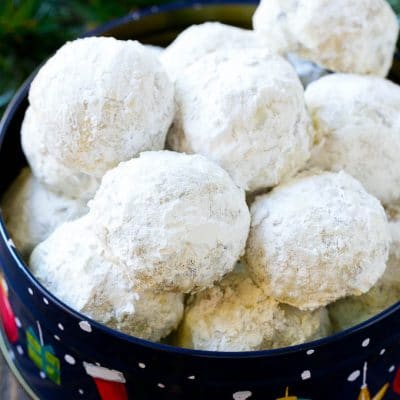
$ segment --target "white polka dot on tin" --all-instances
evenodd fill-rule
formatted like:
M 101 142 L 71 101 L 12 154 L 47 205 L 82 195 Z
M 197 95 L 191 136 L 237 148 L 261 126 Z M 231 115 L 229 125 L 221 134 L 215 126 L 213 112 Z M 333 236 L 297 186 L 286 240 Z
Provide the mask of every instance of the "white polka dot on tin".
M 18 328 L 21 328 L 22 326 L 20 319 L 17 317 L 15 317 L 15 322 Z
M 59 324 L 57 325 L 59 330 L 64 331 L 64 327 L 61 323 L 57 323 Z
M 367 339 L 364 339 L 362 343 L 362 347 L 367 347 L 370 343 L 370 338 L 365 338 Z
M 53 336 L 55 340 L 60 341 L 60 337 L 57 335 L 55 335 Z
M 308 370 L 306 370 L 302 372 L 301 375 L 302 380 L 307 380 L 311 378 L 311 372 Z
M 75 365 L 76 361 L 75 361 L 74 357 L 70 356 L 72 355 L 66 354 L 64 357 L 65 361 L 69 364 L 71 365 Z
M 232 397 L 233 397 L 234 400 L 245 400 L 251 397 L 252 396 L 252 392 L 250 391 L 237 391 L 239 392 L 235 392 Z
M 388 369 L 389 372 L 393 372 L 395 370 L 395 366 L 393 365 L 389 367 L 391 368 Z
M 314 349 L 311 349 L 307 350 L 306 354 L 309 355 L 310 355 L 314 354 L 315 350 Z
M 361 373 L 360 374 L 360 370 L 356 370 L 354 371 L 349 375 L 347 379 L 349 382 L 353 382 L 359 377 Z
M 43 296 L 43 300 L 44 304 L 48 305 L 49 303 L 48 299 L 44 297 Z
M 46 378 L 46 374 L 42 371 L 40 371 L 40 376 L 43 380 L 44 379 Z
M 29 287 L 28 289 L 28 293 L 31 295 L 33 295 L 33 291 L 32 288 Z
M 81 396 L 82 395 L 84 394 L 84 390 L 83 389 L 79 389 L 78 392 Z
M 81 329 L 82 330 L 89 333 L 92 332 L 92 328 L 89 322 L 84 320 L 79 322 L 79 326 Z
M 24 352 L 23 348 L 19 345 L 16 347 L 18 354 L 23 355 L 24 353 Z
M 157 385 L 158 387 L 163 389 L 164 387 L 165 389 L 165 385 L 161 383 L 158 383 Z
M 386 352 L 386 349 L 385 348 L 381 349 L 381 350 L 379 354 L 382 355 Z
M 189 376 L 186 378 L 190 380 L 195 380 L 195 376 L 193 375 Z
M 142 369 L 146 368 L 146 365 L 144 363 L 140 362 L 138 364 L 139 368 L 143 368 Z

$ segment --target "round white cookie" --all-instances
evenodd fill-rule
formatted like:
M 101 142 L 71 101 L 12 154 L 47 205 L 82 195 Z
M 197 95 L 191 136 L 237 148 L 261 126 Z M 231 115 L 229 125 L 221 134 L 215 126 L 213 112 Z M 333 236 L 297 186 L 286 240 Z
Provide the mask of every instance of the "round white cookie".
M 226 169 L 238 185 L 248 191 L 256 191 L 275 186 L 284 179 L 292 176 L 305 165 L 310 155 L 313 132 L 308 114 L 305 107 L 303 88 L 294 70 L 286 60 L 261 49 L 236 49 L 217 51 L 207 55 L 185 69 L 175 82 L 175 86 L 177 110 L 175 119 L 168 136 L 168 143 L 173 150 L 198 153 L 206 156 Z
M 184 347 L 200 350 L 223 351 L 249 351 L 284 347 L 298 344 L 327 335 L 331 329 L 326 309 L 321 309 L 314 311 L 301 311 L 293 307 L 279 304 L 276 300 L 269 297 L 259 288 L 255 285 L 246 272 L 235 270 L 214 286 L 199 293 L 190 299 L 185 311 L 184 318 L 177 333 L 177 344 Z
M 63 196 L 84 201 L 90 200 L 94 195 L 100 183 L 100 179 L 65 166 L 59 161 L 49 152 L 47 147 L 43 141 L 44 140 L 38 120 L 32 108 L 30 106 L 26 112 L 22 126 L 21 135 L 22 148 L 31 168 L 33 174 L 38 181 L 50 190 Z
M 137 156 L 141 151 L 163 149 L 166 135 L 174 115 L 173 87 L 158 59 L 146 47 L 135 41 L 123 41 L 108 37 L 90 37 L 66 43 L 46 63 L 40 70 L 32 83 L 29 94 L 29 100 L 40 127 L 38 134 L 43 135 L 41 142 L 49 152 L 62 164 L 77 171 L 100 178 L 108 169 L 116 166 L 119 162 Z M 30 134 L 29 130 L 24 130 L 23 134 Z
M 390 236 L 388 224 L 385 213 L 379 201 L 366 192 L 359 182 L 344 172 L 309 172 L 293 179 L 278 187 L 268 194 L 257 197 L 251 208 L 252 222 L 246 250 L 246 258 L 249 269 L 256 283 L 263 287 L 266 294 L 280 301 L 305 310 L 318 308 L 340 298 L 351 295 L 359 295 L 368 291 L 384 273 L 389 250 Z
M 7 229 L 17 248 L 25 259 L 28 259 L 31 252 L 36 245 L 46 239 L 57 227 L 63 223 L 77 218 L 88 212 L 88 209 L 85 202 L 71 199 L 58 195 L 50 191 L 38 182 L 32 174 L 29 168 L 24 168 L 3 196 L 1 203 L 1 208 Z
M 199 155 L 188 155 L 166 151 L 142 153 L 139 158 L 123 163 L 106 174 L 95 197 L 90 204 L 90 213 L 96 223 L 94 228 L 105 249 L 116 262 L 124 265 L 132 278 L 139 281 L 143 287 L 155 288 L 159 290 L 171 290 L 181 293 L 202 289 L 211 285 L 226 273 L 232 270 L 239 256 L 243 253 L 248 233 L 250 220 L 249 211 L 245 201 L 244 191 L 237 187 L 227 173 L 216 164 Z
M 309 86 L 305 94 L 306 102 L 315 126 L 317 142 L 316 146 L 313 150 L 310 165 L 334 171 L 344 170 L 360 181 L 367 190 L 385 204 L 391 203 L 400 199 L 400 117 L 399 113 L 400 105 L 400 87 L 382 78 L 362 76 L 347 74 L 335 74 L 320 79 Z
M 240 28 L 216 22 L 206 22 L 198 25 L 192 25 L 179 34 L 175 40 L 165 49 L 160 58 L 170 78 L 174 81 L 178 78 L 184 69 L 198 60 L 205 55 L 221 49 L 254 48 L 266 48 L 265 41 L 262 36 L 258 35 L 253 31 Z
M 108 260 L 103 250 L 99 247 L 92 228 L 93 223 L 88 215 L 78 220 L 60 226 L 47 240 L 36 247 L 31 256 L 30 263 L 31 270 L 37 279 L 53 294 L 72 308 L 108 326 L 122 331 L 128 334 L 153 341 L 157 341 L 166 336 L 178 325 L 183 313 L 183 295 L 175 293 L 157 293 L 139 290 L 130 279 L 123 266 L 118 265 Z
M 293 52 L 305 59 L 310 60 L 325 68 L 333 71 L 386 76 L 391 66 L 399 29 L 396 16 L 387 1 L 381 0 L 262 0 L 253 17 L 253 25 L 255 30 L 263 35 L 269 46 L 279 52 Z
M 380 280 L 373 286 L 371 290 L 364 294 L 359 296 L 354 296 L 339 300 L 328 307 L 330 316 L 335 330 L 339 331 L 348 328 L 364 321 L 372 317 L 400 300 L 400 219 L 389 221 L 389 225 L 392 239 L 386 271 Z

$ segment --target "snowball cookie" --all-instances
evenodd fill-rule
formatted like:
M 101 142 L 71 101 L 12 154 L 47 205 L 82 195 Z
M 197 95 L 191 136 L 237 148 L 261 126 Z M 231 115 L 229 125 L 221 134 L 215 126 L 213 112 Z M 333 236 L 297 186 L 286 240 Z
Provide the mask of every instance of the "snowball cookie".
M 339 300 L 329 306 L 329 311 L 335 330 L 342 330 L 362 322 L 377 314 L 400 300 L 400 219 L 389 221 L 389 225 L 392 239 L 387 267 L 383 276 L 371 290 L 360 296 L 354 296 Z
M 327 69 L 334 71 L 386 76 L 391 66 L 398 34 L 398 24 L 396 16 L 389 5 L 385 0 L 277 0 L 262 0 L 253 17 L 253 25 L 255 30 L 264 36 L 270 47 L 279 52 L 293 51 L 301 57 L 312 61 Z
M 92 221 L 86 216 L 78 220 L 62 225 L 45 241 L 37 246 L 31 255 L 30 264 L 31 269 L 36 278 L 53 294 L 72 308 L 106 325 L 132 335 L 146 339 L 156 341 L 170 333 L 178 325 L 183 313 L 183 295 L 174 293 L 156 293 L 138 290 L 130 279 L 124 268 L 109 261 L 92 233 Z
M 62 47 L 47 62 L 41 69 L 32 83 L 29 94 L 29 101 L 37 117 L 46 150 L 65 166 L 93 176 L 100 177 L 109 169 L 117 165 L 120 161 L 130 159 L 142 151 L 163 149 L 166 135 L 174 115 L 173 87 L 156 56 L 137 41 L 121 41 L 108 37 L 92 37 L 69 42 Z
M 305 107 L 303 88 L 295 72 L 288 62 L 278 55 L 273 55 L 261 49 L 235 49 L 217 51 L 205 56 L 184 70 L 175 83 L 177 111 L 175 119 L 168 136 L 168 143 L 173 150 L 203 154 L 226 169 L 238 185 L 248 191 L 255 191 L 278 185 L 283 179 L 293 175 L 304 166 L 310 155 L 312 132 L 310 120 Z
M 286 57 L 295 70 L 305 88 L 311 83 L 330 73 L 329 71 L 320 67 L 314 63 L 303 59 L 299 57 L 292 53 L 288 53 Z
M 265 48 L 266 44 L 264 38 L 253 31 L 240 28 L 216 22 L 207 22 L 199 25 L 193 25 L 181 32 L 173 42 L 165 49 L 160 58 L 170 78 L 174 80 L 178 78 L 184 69 L 205 55 L 221 49 L 254 48 Z
M 266 293 L 279 301 L 305 310 L 318 308 L 342 297 L 350 295 L 359 295 L 368 291 L 384 273 L 390 241 L 389 229 L 385 213 L 379 201 L 367 193 L 359 182 L 344 172 L 335 173 L 327 172 L 318 173 L 314 171 L 299 176 L 276 188 L 270 193 L 257 197 L 251 208 L 252 221 L 246 251 L 246 258 L 249 269 L 256 283 L 263 287 Z
M 199 350 L 226 351 L 249 351 L 284 347 L 305 342 L 328 334 L 329 319 L 325 308 L 315 311 L 301 311 L 289 306 L 282 306 L 275 300 L 269 297 L 255 285 L 246 272 L 235 270 L 214 286 L 199 293 L 190 299 L 186 307 L 184 318 L 177 334 L 178 345 Z
M 88 212 L 88 209 L 85 203 L 80 201 L 70 199 L 53 193 L 47 189 L 37 181 L 28 168 L 24 168 L 5 194 L 1 202 L 1 207 L 6 227 L 16 246 L 24 258 L 28 259 L 31 252 L 36 245 L 46 239 L 57 227 L 63 223 L 77 218 Z
M 94 228 L 105 249 L 115 261 L 125 266 L 131 278 L 138 281 L 144 287 L 173 291 L 183 293 L 204 288 L 210 286 L 233 268 L 239 256 L 243 253 L 249 229 L 250 217 L 243 190 L 239 189 L 223 169 L 200 155 L 187 155 L 166 151 L 142 153 L 139 158 L 123 163 L 106 174 L 99 189 L 90 205 L 90 213 L 96 223 Z
M 100 179 L 65 166 L 58 161 L 48 150 L 43 140 L 44 140 L 38 120 L 32 108 L 30 106 L 26 112 L 22 126 L 21 135 L 22 148 L 35 177 L 40 183 L 50 190 L 63 196 L 84 201 L 90 200 L 94 195 L 100 183 Z
M 315 82 L 308 87 L 305 94 L 306 102 L 313 120 L 316 131 L 317 145 L 312 153 L 310 165 L 335 171 L 344 170 L 360 181 L 369 192 L 386 204 L 400 199 L 400 117 L 399 113 L 400 105 L 400 87 L 382 78 L 342 74 L 335 74 L 323 78 Z

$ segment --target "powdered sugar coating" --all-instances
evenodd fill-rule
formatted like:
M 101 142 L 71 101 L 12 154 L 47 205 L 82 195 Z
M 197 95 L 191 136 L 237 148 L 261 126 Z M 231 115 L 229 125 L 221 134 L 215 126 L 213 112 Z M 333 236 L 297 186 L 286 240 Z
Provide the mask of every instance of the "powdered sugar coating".
M 94 195 L 100 183 L 100 179 L 65 166 L 52 155 L 43 141 L 44 139 L 39 123 L 32 108 L 30 106 L 26 111 L 21 131 L 21 140 L 24 153 L 32 170 L 33 174 L 38 181 L 50 190 L 63 196 L 84 201 L 90 200 Z
M 108 260 L 105 253 L 101 248 L 92 232 L 93 223 L 88 215 L 78 220 L 62 225 L 44 242 L 37 246 L 31 256 L 30 265 L 33 273 L 40 282 L 57 297 L 75 310 L 111 327 L 132 335 L 146 339 L 156 341 L 169 334 L 178 325 L 183 313 L 183 295 L 175 293 L 154 293 L 150 291 L 140 291 L 132 282 L 123 267 Z
M 17 248 L 21 253 L 23 257 L 27 259 L 35 246 L 47 238 L 57 227 L 63 223 L 77 218 L 88 212 L 88 209 L 85 203 L 80 201 L 70 199 L 53 193 L 40 184 L 33 176 L 29 168 L 24 168 L 2 198 L 1 205 L 3 216 L 8 230 Z
M 150 50 L 154 56 L 158 57 L 163 53 L 164 49 L 165 48 L 156 45 L 152 45 L 148 44 L 144 46 L 146 47 L 146 49 Z
M 391 235 L 392 240 L 389 253 L 389 257 L 386 271 L 382 278 L 382 279 L 395 285 L 400 289 L 400 216 L 395 219 L 389 220 L 389 227 Z
M 165 49 L 160 58 L 162 63 L 171 79 L 176 80 L 184 69 L 198 60 L 202 57 L 217 50 L 225 49 L 252 48 L 265 48 L 266 44 L 264 39 L 253 31 L 240 28 L 216 22 L 206 22 L 198 25 L 193 25 L 182 31 L 172 43 Z
M 213 287 L 199 293 L 190 299 L 185 311 L 185 315 L 177 335 L 179 346 L 201 350 L 224 351 L 249 351 L 284 347 L 302 343 L 328 334 L 330 330 L 330 324 L 326 309 L 322 309 L 315 311 L 301 311 L 289 306 L 279 304 L 276 300 L 269 297 L 259 288 L 255 285 L 245 271 L 234 271 Z
M 39 122 L 47 151 L 65 166 L 93 176 L 100 177 L 109 169 L 116 166 L 120 161 L 129 159 L 146 150 L 157 150 L 163 148 L 167 131 L 172 121 L 174 111 L 173 96 L 173 86 L 157 58 L 137 41 L 122 41 L 107 37 L 91 37 L 66 43 L 41 69 L 32 83 L 29 94 L 29 101 Z
M 281 57 L 259 49 L 235 49 L 217 51 L 207 55 L 185 69 L 175 83 L 175 87 L 177 111 L 173 125 L 168 135 L 168 144 L 175 150 L 202 154 L 216 162 L 229 172 L 231 176 L 238 185 L 248 191 L 255 191 L 275 186 L 284 179 L 292 176 L 304 166 L 309 157 L 312 139 L 312 130 L 309 117 L 305 107 L 303 89 L 295 72 L 288 62 Z
M 270 193 L 257 197 L 251 208 L 252 222 L 246 250 L 246 259 L 251 273 L 256 283 L 261 285 L 267 294 L 281 302 L 286 303 L 304 310 L 318 308 L 340 298 L 351 295 L 359 295 L 368 291 L 384 273 L 390 241 L 390 235 L 386 215 L 379 201 L 367 193 L 359 182 L 344 172 L 335 173 L 327 172 L 318 173 L 314 171 L 299 176 L 276 188 Z
M 335 74 L 323 78 L 315 82 L 308 87 L 305 94 L 306 102 L 313 120 L 318 141 L 317 146 L 313 149 L 310 165 L 335 171 L 344 170 L 360 181 L 369 192 L 386 204 L 394 202 L 400 199 L 400 117 L 399 113 L 400 105 L 400 86 L 379 77 L 371 77 L 346 74 Z
M 362 322 L 377 314 L 400 300 L 400 219 L 389 221 L 389 225 L 392 239 L 387 267 L 383 276 L 367 293 L 360 296 L 354 296 L 339 300 L 329 306 L 329 311 L 335 330 L 342 330 Z
M 124 264 L 132 279 L 138 280 L 143 287 L 155 288 L 159 290 L 171 290 L 182 293 L 210 286 L 233 268 L 237 260 L 244 250 L 249 228 L 250 218 L 243 190 L 239 189 L 223 169 L 200 155 L 187 155 L 166 151 L 142 153 L 139 158 L 123 163 L 106 174 L 99 189 L 90 205 L 90 213 L 96 222 L 95 230 L 105 249 L 119 263 Z
M 333 71 L 386 76 L 391 66 L 399 29 L 396 16 L 386 0 L 262 0 L 253 17 L 253 25 L 255 30 L 264 36 L 270 47 L 279 52 L 291 51 L 328 69 Z

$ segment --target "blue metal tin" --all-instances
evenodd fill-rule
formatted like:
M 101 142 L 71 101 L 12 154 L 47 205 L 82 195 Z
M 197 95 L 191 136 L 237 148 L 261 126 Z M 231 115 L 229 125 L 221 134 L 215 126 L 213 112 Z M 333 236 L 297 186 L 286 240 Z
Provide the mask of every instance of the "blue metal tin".
M 38 283 L 28 270 L 11 241 L 2 220 L 0 224 L 0 346 L 18 378 L 32 397 L 43 400 L 99 399 L 106 400 L 169 399 L 267 400 L 284 399 L 313 400 L 400 399 L 400 304 L 395 305 L 365 323 L 336 335 L 306 344 L 278 350 L 234 353 L 207 352 L 176 348 L 168 345 L 152 343 L 117 332 L 93 321 L 67 307 Z M 134 38 L 147 43 L 165 45 L 180 31 L 190 24 L 214 20 L 248 28 L 255 6 L 253 1 L 225 2 L 220 0 L 203 3 L 177 3 L 133 13 L 100 27 L 91 33 L 97 35 L 112 35 L 118 38 Z M 30 78 L 15 96 L 0 123 L 0 194 L 26 163 L 20 147 L 20 127 L 26 107 Z M 400 72 L 395 61 L 392 77 L 396 80 Z

